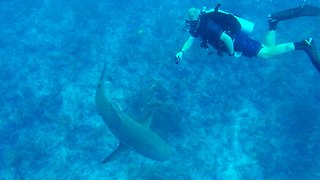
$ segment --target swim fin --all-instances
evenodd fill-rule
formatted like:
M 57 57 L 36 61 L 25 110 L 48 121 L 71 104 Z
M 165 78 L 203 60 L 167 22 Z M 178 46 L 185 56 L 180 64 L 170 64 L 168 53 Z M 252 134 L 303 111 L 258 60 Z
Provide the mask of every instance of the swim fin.
M 316 47 L 314 42 L 311 38 L 310 41 L 308 43 L 310 44 L 308 48 L 306 48 L 305 52 L 306 52 L 308 56 L 312 63 L 318 71 L 320 74 L 320 62 L 319 55 L 318 55 Z
M 301 50 L 305 51 L 309 58 L 312 63 L 318 71 L 319 73 L 320 71 L 320 61 L 315 44 L 312 38 L 308 39 L 310 40 L 306 40 L 299 42 L 294 43 L 295 49 L 297 50 Z
M 305 5 L 295 8 L 282 11 L 268 15 L 269 29 L 270 30 L 275 30 L 278 23 L 279 22 L 283 20 L 286 20 L 299 17 L 308 16 L 320 16 L 320 7 L 309 5 Z

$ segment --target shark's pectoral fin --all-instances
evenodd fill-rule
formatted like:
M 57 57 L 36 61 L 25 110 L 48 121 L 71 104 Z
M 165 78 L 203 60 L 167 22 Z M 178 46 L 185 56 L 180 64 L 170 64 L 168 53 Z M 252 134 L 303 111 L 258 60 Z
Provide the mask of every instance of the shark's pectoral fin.
M 145 116 L 140 123 L 144 126 L 144 127 L 149 128 L 153 120 L 153 117 L 156 112 L 156 111 L 154 108 L 153 110 L 149 110 L 149 111 Z
M 128 147 L 125 145 L 121 143 L 120 143 L 118 147 L 110 154 L 102 161 L 103 164 L 111 162 L 116 159 L 117 159 L 124 154 L 128 152 L 129 152 L 129 147 Z

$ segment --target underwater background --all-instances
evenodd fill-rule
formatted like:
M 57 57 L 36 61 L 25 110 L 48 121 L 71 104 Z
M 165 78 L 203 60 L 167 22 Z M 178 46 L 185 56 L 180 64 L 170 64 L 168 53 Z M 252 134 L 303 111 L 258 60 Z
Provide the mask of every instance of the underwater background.
M 260 179 L 280 180 L 287 179 L 320 179 L 320 75 L 303 52 L 293 52 L 270 59 L 220 57 L 216 55 L 207 55 L 208 51 L 200 49 L 198 42 L 188 51 L 179 65 L 174 63 L 174 57 L 188 36 L 183 30 L 186 12 L 191 7 L 214 7 L 217 1 L 121 0 L 90 1 L 78 0 L 32 0 L 28 1 L 16 0 L 0 0 L 0 105 L 0 179 L 181 179 L 255 180 Z M 150 128 L 168 142 L 174 149 L 174 154 L 168 161 L 160 162 L 148 159 L 133 151 L 128 155 L 108 164 L 101 164 L 102 160 L 117 147 L 118 141 L 112 134 L 97 113 L 94 101 L 96 85 L 106 59 L 108 79 L 113 86 L 112 96 L 128 113 L 138 116 L 139 108 L 143 108 L 139 100 L 144 97 L 149 87 L 157 81 L 162 87 L 155 95 L 161 105 Z M 319 0 L 293 0 L 289 1 L 275 0 L 220 0 L 222 10 L 229 11 L 255 23 L 255 28 L 251 36 L 255 39 L 263 41 L 268 28 L 267 15 L 273 12 L 306 4 L 320 5 Z M 300 41 L 306 38 L 313 37 L 316 43 L 320 45 L 319 17 L 294 19 L 280 23 L 278 27 L 278 42 Z

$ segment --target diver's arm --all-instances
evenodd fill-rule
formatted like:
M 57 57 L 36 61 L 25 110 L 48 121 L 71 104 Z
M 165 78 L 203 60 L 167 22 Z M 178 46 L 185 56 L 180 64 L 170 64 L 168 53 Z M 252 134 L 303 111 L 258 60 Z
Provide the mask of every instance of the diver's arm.
M 234 46 L 232 38 L 230 36 L 223 32 L 220 37 L 220 41 L 221 39 L 224 43 L 230 55 L 234 55 Z
M 193 35 L 192 37 L 191 35 L 186 42 L 184 44 L 181 50 L 183 52 L 185 52 L 189 50 L 193 43 L 194 39 Z
M 192 37 L 191 35 L 184 44 L 182 48 L 176 55 L 176 63 L 179 63 L 182 58 L 182 57 L 184 53 L 185 52 L 189 50 L 193 43 L 194 39 L 193 35 Z

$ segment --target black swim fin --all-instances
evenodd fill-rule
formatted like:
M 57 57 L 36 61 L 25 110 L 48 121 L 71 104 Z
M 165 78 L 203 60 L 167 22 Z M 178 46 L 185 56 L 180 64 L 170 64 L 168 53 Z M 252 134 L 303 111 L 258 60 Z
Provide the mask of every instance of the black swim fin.
M 283 20 L 286 20 L 299 17 L 308 16 L 320 16 L 320 7 L 309 5 L 305 5 L 303 6 L 302 6 L 295 8 L 282 11 L 268 15 L 269 29 L 270 30 L 275 30 L 278 23 L 279 22 Z
M 318 71 L 320 74 L 320 62 L 319 55 L 318 55 L 316 47 L 314 41 L 312 41 L 312 38 L 309 42 L 310 44 L 309 48 L 308 48 L 305 50 L 309 58 L 314 66 Z
M 294 43 L 295 49 L 296 50 L 301 50 L 305 51 L 309 58 L 312 63 L 318 71 L 320 74 L 320 61 L 315 44 L 312 38 L 308 39 L 310 40 L 306 40 L 299 42 Z

